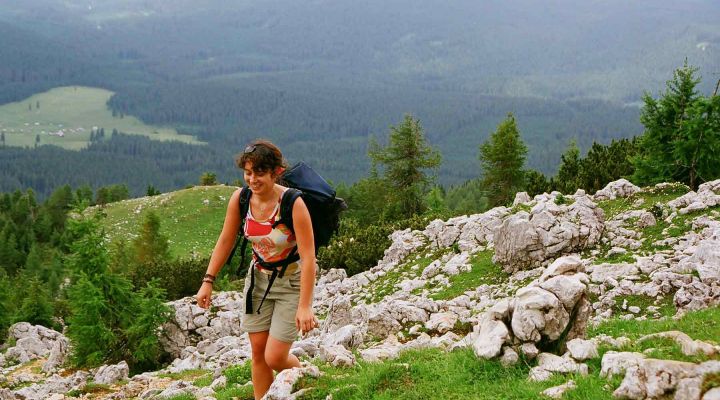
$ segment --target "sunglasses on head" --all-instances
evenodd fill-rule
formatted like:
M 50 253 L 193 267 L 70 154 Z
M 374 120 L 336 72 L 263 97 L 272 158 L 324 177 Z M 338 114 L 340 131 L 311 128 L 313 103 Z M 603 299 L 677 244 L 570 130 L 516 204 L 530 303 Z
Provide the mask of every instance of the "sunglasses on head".
M 257 149 L 257 145 L 249 145 L 244 149 L 243 153 L 246 154 L 248 154 L 253 152 Z

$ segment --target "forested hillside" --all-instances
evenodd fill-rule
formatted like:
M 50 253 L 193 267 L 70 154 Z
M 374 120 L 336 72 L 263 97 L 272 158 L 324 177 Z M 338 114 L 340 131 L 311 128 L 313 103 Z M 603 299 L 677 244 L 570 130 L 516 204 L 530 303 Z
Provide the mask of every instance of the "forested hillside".
M 707 95 L 715 87 L 712 73 L 720 68 L 720 36 L 714 16 L 720 13 L 717 2 L 705 1 L 678 4 L 671 1 L 580 3 L 563 0 L 547 5 L 525 0 L 490 4 L 462 1 L 449 6 L 433 2 L 313 2 L 301 5 L 286 1 L 193 4 L 186 2 L 108 1 L 98 5 L 75 1 L 36 0 L 12 3 L 0 10 L 0 29 L 3 33 L 0 70 L 0 103 L 15 101 L 59 85 L 80 84 L 105 88 L 117 92 L 107 105 L 113 110 L 196 135 L 227 161 L 251 138 L 267 137 L 278 142 L 292 160 L 306 160 L 335 182 L 355 182 L 368 172 L 367 146 L 370 135 L 382 141 L 407 112 L 420 119 L 430 142 L 445 156 L 437 181 L 445 187 L 479 176 L 477 149 L 508 112 L 513 112 L 529 148 L 528 165 L 546 174 L 554 174 L 564 147 L 574 137 L 583 154 L 594 143 L 641 134 L 638 105 L 643 91 L 658 92 L 669 74 L 687 58 L 704 77 L 698 89 Z M 0 190 L 35 188 L 42 199 L 53 187 L 79 178 L 67 175 L 39 190 L 25 174 L 6 172 Z M 214 168 L 219 161 L 200 158 L 196 170 L 213 170 L 222 182 L 233 180 L 232 170 Z M 141 194 L 147 184 L 178 188 L 174 177 L 130 184 L 133 194 Z M 162 153 L 151 158 L 137 155 L 132 164 L 166 163 Z M 84 154 L 61 153 L 70 165 L 87 163 Z M 108 184 L 122 181 L 110 171 L 97 184 Z M 8 153 L 0 153 L 2 168 L 8 172 Z M 38 167 L 36 174 L 58 175 Z M 106 169 L 101 162 L 89 169 Z

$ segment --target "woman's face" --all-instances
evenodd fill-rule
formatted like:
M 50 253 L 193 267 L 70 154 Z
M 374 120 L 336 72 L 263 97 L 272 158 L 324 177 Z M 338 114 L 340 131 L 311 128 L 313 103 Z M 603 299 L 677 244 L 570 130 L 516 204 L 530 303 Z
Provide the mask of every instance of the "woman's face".
M 244 166 L 243 170 L 244 172 L 244 180 L 254 194 L 261 194 L 273 190 L 275 182 L 275 175 L 269 171 L 260 172 L 253 169 L 252 162 L 247 162 Z

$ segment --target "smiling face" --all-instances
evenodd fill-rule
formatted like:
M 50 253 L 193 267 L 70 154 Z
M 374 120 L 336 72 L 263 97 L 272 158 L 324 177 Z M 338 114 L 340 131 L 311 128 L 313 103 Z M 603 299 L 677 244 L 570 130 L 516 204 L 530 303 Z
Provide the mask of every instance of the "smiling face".
M 277 176 L 278 176 L 280 171 L 274 171 L 276 172 L 258 170 L 254 168 L 252 162 L 248 161 L 243 167 L 243 176 L 246 183 L 254 194 L 263 194 L 273 190 Z
M 236 162 L 239 168 L 243 170 L 243 176 L 246 183 L 249 186 L 253 193 L 268 194 L 274 189 L 275 182 L 285 169 L 286 164 L 281 152 L 275 145 L 268 141 L 258 139 L 247 146 L 243 152 L 236 157 Z

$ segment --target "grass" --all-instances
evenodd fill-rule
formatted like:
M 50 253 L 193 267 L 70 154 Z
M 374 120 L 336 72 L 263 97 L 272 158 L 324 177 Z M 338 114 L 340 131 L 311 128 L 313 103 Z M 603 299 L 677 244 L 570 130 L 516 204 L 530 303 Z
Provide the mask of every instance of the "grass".
M 574 399 L 611 399 L 611 392 L 602 388 L 607 382 L 598 377 L 599 367 L 588 377 L 558 375 L 545 382 L 529 382 L 527 378 L 530 366 L 522 362 L 508 368 L 501 366 L 499 362 L 478 359 L 471 350 L 460 350 L 448 353 L 433 349 L 402 352 L 398 359 L 381 363 L 368 363 L 361 361 L 353 368 L 345 368 L 321 367 L 325 375 L 318 378 L 303 378 L 294 389 L 305 388 L 313 388 L 298 399 L 325 399 L 328 394 L 339 399 L 537 399 L 544 389 L 563 383 L 570 378 L 574 379 L 578 385 L 578 390 L 567 394 L 565 398 Z
M 715 307 L 688 313 L 678 320 L 668 318 L 660 320 L 631 320 L 627 321 L 616 318 L 602 323 L 595 327 L 588 327 L 588 335 L 591 337 L 601 334 L 606 334 L 613 337 L 625 336 L 630 338 L 635 339 L 648 334 L 674 330 L 678 330 L 687 334 L 694 339 L 712 342 L 718 341 L 720 337 L 720 307 Z
M 200 378 L 211 374 L 209 371 L 200 369 L 190 369 L 192 370 L 187 370 L 179 372 L 173 373 L 167 373 L 159 374 L 158 377 L 163 378 L 170 378 L 174 380 L 192 380 Z
M 442 300 L 454 298 L 462 294 L 466 291 L 474 289 L 483 284 L 498 284 L 507 279 L 507 274 L 503 273 L 501 267 L 492 262 L 493 250 L 488 250 L 475 254 L 470 261 L 472 268 L 470 272 L 462 273 L 448 277 L 451 284 L 440 291 L 429 296 L 435 300 Z
M 212 374 L 208 372 L 206 375 L 198 377 L 193 381 L 193 385 L 197 387 L 206 387 L 211 385 L 214 380 Z
M 218 389 L 215 393 L 215 398 L 218 400 L 254 400 L 254 394 L 252 385 L 246 385 L 248 386 L 243 386 L 227 387 L 222 389 Z
M 41 136 L 39 145 L 54 145 L 73 150 L 80 150 L 88 145 L 92 127 L 104 128 L 106 138 L 110 138 L 112 130 L 116 129 L 120 132 L 146 136 L 154 140 L 167 141 L 174 140 L 192 144 L 204 144 L 190 135 L 180 134 L 173 128 L 147 125 L 134 117 L 126 115 L 122 118 L 118 115 L 114 117 L 106 105 L 113 92 L 103 89 L 78 86 L 55 88 L 46 92 L 37 94 L 20 101 L 0 106 L 0 131 L 5 132 L 6 146 L 33 147 L 37 136 Z M 63 130 L 64 136 L 60 137 L 48 134 Z M 39 101 L 40 108 L 36 107 Z
M 161 233 L 169 238 L 171 257 L 187 258 L 194 253 L 201 257 L 210 255 L 222 228 L 228 202 L 236 187 L 220 185 L 216 186 L 200 186 L 150 197 L 137 198 L 109 204 L 102 208 L 96 207 L 89 208 L 86 213 L 94 212 L 99 210 L 107 216 L 101 221 L 110 240 L 124 239 L 130 241 L 138 234 L 146 211 L 153 210 L 160 219 Z
M 196 400 L 196 397 L 193 395 L 189 393 L 183 393 L 185 394 L 181 394 L 173 396 L 168 398 L 168 400 Z
M 682 353 L 681 348 L 674 340 L 667 338 L 655 338 L 651 339 L 648 339 L 639 344 L 633 346 L 627 351 L 644 352 L 649 358 L 664 359 L 699 363 L 710 360 L 720 360 L 720 356 L 707 356 L 701 353 L 693 356 L 689 356 Z
M 669 187 L 661 190 L 652 187 L 643 189 L 642 191 L 625 198 L 619 198 L 611 200 L 607 200 L 598 202 L 598 206 L 604 211 L 606 221 L 611 219 L 623 212 L 628 210 L 641 208 L 651 211 L 653 206 L 657 203 L 666 203 L 685 194 L 689 191 L 688 187 L 682 184 L 674 184 Z M 638 207 L 633 205 L 638 199 L 642 199 L 643 203 Z
M 633 295 L 619 296 L 615 297 L 615 305 L 613 308 L 613 314 L 627 314 L 630 312 L 621 308 L 624 301 L 626 299 L 628 308 L 631 306 L 637 306 L 641 309 L 641 313 L 650 306 L 654 306 L 659 307 L 658 312 L 662 317 L 672 317 L 676 312 L 673 300 L 674 292 L 662 298 L 663 299 L 657 302 L 655 298 L 642 295 Z
M 67 393 L 67 396 L 72 397 L 79 397 L 83 396 L 87 394 L 104 394 L 112 392 L 112 390 L 109 385 L 105 384 L 98 384 L 90 382 L 86 384 L 80 389 L 73 390 Z
M 707 374 L 705 377 L 701 387 L 701 392 L 704 393 L 708 391 L 713 388 L 720 387 L 720 373 L 714 373 L 710 374 Z
M 387 272 L 384 276 L 380 277 L 368 285 L 367 293 L 371 293 L 371 297 L 367 300 L 372 303 L 376 303 L 382 300 L 386 296 L 398 291 L 395 285 L 406 279 L 405 275 L 411 275 L 408 277 L 420 277 L 424 269 L 435 260 L 439 259 L 446 253 L 453 250 L 445 248 L 443 249 L 437 249 L 433 252 L 427 254 L 420 258 L 406 258 L 404 262 Z M 422 254 L 428 251 L 427 249 L 420 249 L 416 254 Z M 413 271 L 412 267 L 418 264 L 418 268 Z
M 227 380 L 227 385 L 244 384 L 251 380 L 251 361 L 249 360 L 242 364 L 232 366 L 226 369 L 223 373 Z

